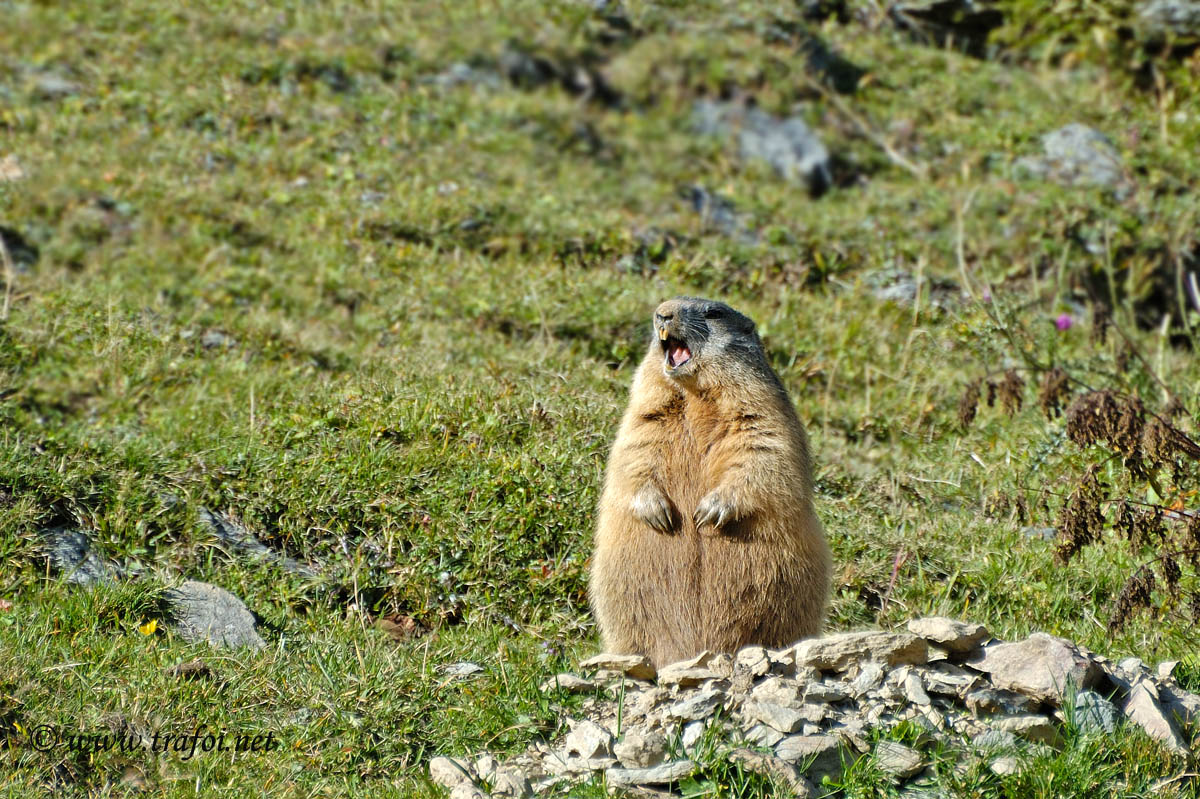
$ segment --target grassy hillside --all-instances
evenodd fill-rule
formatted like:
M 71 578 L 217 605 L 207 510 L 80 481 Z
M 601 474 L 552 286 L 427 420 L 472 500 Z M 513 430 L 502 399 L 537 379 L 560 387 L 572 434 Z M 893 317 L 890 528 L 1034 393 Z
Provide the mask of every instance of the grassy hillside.
M 1114 657 L 1177 660 L 1195 652 L 1195 562 L 1115 632 L 1106 623 L 1127 577 L 1155 548 L 1130 549 L 1110 530 L 1064 565 L 1045 535 L 1089 462 L 1116 486 L 1122 464 L 1076 445 L 1037 405 L 1038 385 L 1055 365 L 1086 386 L 1136 395 L 1194 435 L 1200 397 L 1185 274 L 1200 267 L 1200 68 L 1187 36 L 1156 40 L 1129 3 L 994 3 L 1001 22 L 982 45 L 961 31 L 920 30 L 873 3 L 677 2 L 564 3 L 137 3 L 0 4 L 0 220 L 7 257 L 0 330 L 0 786 L 13 797 L 35 790 L 119 795 L 140 787 L 164 795 L 437 796 L 424 773 L 431 755 L 515 751 L 558 727 L 564 700 L 536 686 L 598 647 L 585 601 L 591 521 L 605 459 L 656 302 L 681 292 L 722 298 L 753 317 L 813 439 L 820 511 L 836 556 L 830 629 L 894 625 L 928 612 L 979 620 L 1003 638 L 1046 629 Z M 820 198 L 723 137 L 698 132 L 693 105 L 699 99 L 752 101 L 771 115 L 803 117 L 832 153 L 832 185 Z M 85 734 L 124 729 L 275 734 L 277 751 L 233 757 L 33 751 L 26 734 L 43 723 Z M 163 592 L 189 578 L 228 588 L 262 618 L 263 651 L 220 651 L 185 643 L 163 620 Z M 1021 160 L 1042 156 L 1042 136 L 1072 122 L 1090 125 L 1112 140 L 1122 175 L 1109 188 L 1031 172 Z M 125 578 L 90 589 L 68 584 L 47 565 L 43 530 L 78 528 Z M 1073 753 L 1067 788 L 1028 788 L 1045 796 L 1068 794 L 1097 763 L 1130 762 L 1113 796 L 1181 769 L 1134 735 L 1118 752 Z M 238 552 L 206 524 L 206 510 L 227 515 L 313 576 Z M 1024 380 L 964 427 L 959 400 L 970 381 L 1014 369 Z M 1192 461 L 1133 499 L 1196 508 Z M 186 680 L 169 668 L 199 657 L 212 673 Z M 1092 333 L 1100 306 L 1115 324 L 1102 344 Z M 459 680 L 443 667 L 467 660 L 484 670 Z M 722 795 L 772 795 L 770 785 L 731 786 Z M 992 777 L 979 791 L 1015 795 L 1016 784 Z M 887 786 L 864 779 L 846 795 L 879 795 Z

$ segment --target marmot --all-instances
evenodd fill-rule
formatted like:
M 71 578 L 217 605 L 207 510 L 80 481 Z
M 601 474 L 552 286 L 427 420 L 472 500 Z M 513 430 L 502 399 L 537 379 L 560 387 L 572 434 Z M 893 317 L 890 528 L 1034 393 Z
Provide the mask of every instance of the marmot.
M 660 305 L 653 314 L 654 339 L 634 378 L 629 403 L 611 452 L 599 507 L 589 596 L 607 652 L 648 655 L 657 667 L 709 650 L 730 653 L 750 643 L 778 648 L 818 632 L 824 618 L 831 579 L 831 555 L 813 504 L 809 444 L 785 389 L 769 364 L 752 320 L 722 302 L 679 296 Z

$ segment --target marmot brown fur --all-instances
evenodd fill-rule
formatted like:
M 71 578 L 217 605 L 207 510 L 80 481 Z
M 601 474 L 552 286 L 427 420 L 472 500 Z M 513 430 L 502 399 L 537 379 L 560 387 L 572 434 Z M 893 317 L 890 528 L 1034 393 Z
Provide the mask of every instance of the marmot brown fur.
M 752 643 L 776 648 L 817 633 L 824 619 L 831 577 L 831 558 L 823 530 L 813 508 L 811 466 L 807 439 L 781 381 L 770 367 L 752 321 L 724 303 L 682 296 L 659 305 L 654 314 L 655 338 L 633 381 L 629 404 L 610 455 L 599 510 L 589 594 L 607 652 L 648 655 L 658 667 L 708 650 L 730 652 Z

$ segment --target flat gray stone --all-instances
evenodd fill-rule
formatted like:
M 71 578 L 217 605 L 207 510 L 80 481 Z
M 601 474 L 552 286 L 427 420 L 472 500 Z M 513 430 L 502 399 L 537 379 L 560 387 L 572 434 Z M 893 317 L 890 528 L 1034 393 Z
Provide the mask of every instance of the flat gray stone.
M 1144 0 L 1139 4 L 1138 11 L 1139 23 L 1143 30 L 1152 36 L 1165 37 L 1181 37 L 1186 40 L 1200 38 L 1200 3 L 1195 0 Z
M 775 728 L 759 723 L 751 726 L 744 731 L 743 738 L 745 742 L 764 747 L 773 747 L 786 736 Z
M 1148 679 L 1139 679 L 1131 688 L 1124 709 L 1124 714 L 1132 722 L 1143 728 L 1149 736 L 1162 742 L 1166 747 L 1174 752 L 1185 755 L 1190 752 L 1174 720 L 1161 705 L 1156 685 Z
M 910 632 L 952 653 L 970 653 L 990 636 L 983 624 L 955 620 L 945 617 L 927 617 L 910 621 L 907 626 Z
M 450 789 L 461 784 L 473 784 L 473 777 L 468 764 L 464 761 L 447 757 L 435 757 L 430 761 L 429 770 L 431 780 L 436 784 L 445 788 Z
M 491 781 L 494 777 L 500 765 L 494 756 L 485 753 L 476 759 L 471 766 L 471 773 L 477 778 L 484 781 Z
M 1012 691 L 1000 690 L 989 687 L 981 687 L 967 693 L 963 700 L 967 708 L 976 715 L 999 714 L 1021 714 L 1031 712 L 1037 709 L 1039 702 L 1032 697 Z
M 539 796 L 548 793 L 561 790 L 563 786 L 571 784 L 571 780 L 568 776 L 552 774 L 533 780 L 532 783 L 534 794 Z
M 437 670 L 442 674 L 452 678 L 463 679 L 470 678 L 482 673 L 484 669 L 481 665 L 466 661 L 462 661 L 454 663 L 438 665 Z
M 185 640 L 191 642 L 207 641 L 214 645 L 235 648 L 239 647 L 262 648 L 266 642 L 258 635 L 256 619 L 241 600 L 221 587 L 198 581 L 188 580 L 178 587 L 166 592 L 165 597 L 170 605 L 174 626 Z
M 919 672 L 927 692 L 945 696 L 962 698 L 982 679 L 977 674 L 950 663 L 936 663 L 923 668 Z
M 889 302 L 905 307 L 912 307 L 921 296 L 924 302 L 933 307 L 945 309 L 955 304 L 962 292 L 954 282 L 946 279 L 934 279 L 924 275 L 915 275 L 909 270 L 898 267 L 890 267 L 861 273 L 863 284 L 870 289 L 872 296 L 881 302 Z
M 450 789 L 449 794 L 449 799 L 490 799 L 489 795 L 484 792 L 473 784 L 459 784 Z
M 931 705 L 931 700 L 924 687 L 924 683 L 919 674 L 914 671 L 910 671 L 904 678 L 903 689 L 906 697 L 909 702 L 918 705 Z
M 702 737 L 707 729 L 707 724 L 705 720 L 697 720 L 689 723 L 685 725 L 680 738 L 681 744 L 685 752 L 690 753 Z
M 794 708 L 768 702 L 752 701 L 745 704 L 742 712 L 749 721 L 764 724 L 783 733 L 798 732 L 806 722 L 819 723 L 824 715 L 824 707 L 820 705 L 804 705 Z
M 81 91 L 78 84 L 54 72 L 44 72 L 36 77 L 34 81 L 34 94 L 38 99 L 47 100 L 60 100 L 77 94 Z
M 734 673 L 747 673 L 754 677 L 764 676 L 770 671 L 771 665 L 765 648 L 761 646 L 747 646 L 738 651 L 734 659 Z
M 857 717 L 847 717 L 834 725 L 831 732 L 859 754 L 865 754 L 871 751 L 871 746 L 866 736 L 868 732 L 866 719 Z
M 1139 658 L 1131 656 L 1122 659 L 1114 667 L 1117 671 L 1122 673 L 1126 679 L 1132 681 L 1143 676 L 1149 676 L 1149 671 L 1144 662 Z
M 898 742 L 883 740 L 878 742 L 875 749 L 875 763 L 883 771 L 900 779 L 906 779 L 922 771 L 928 763 L 919 752 Z
M 1044 702 L 1058 703 L 1069 685 L 1081 689 L 1093 688 L 1104 674 L 1100 666 L 1070 641 L 1043 633 L 1035 633 L 1023 641 L 991 644 L 966 660 L 968 666 L 990 675 L 993 685 L 997 688 L 1023 694 Z
M 635 728 L 625 731 L 620 741 L 613 745 L 613 752 L 624 768 L 649 768 L 661 763 L 666 759 L 667 745 L 665 737 L 659 732 L 642 730 Z
M 564 750 L 569 755 L 574 754 L 586 760 L 601 758 L 609 758 L 613 756 L 612 737 L 608 731 L 594 722 L 585 719 L 571 722 L 571 732 L 566 736 Z
M 650 768 L 633 769 L 612 767 L 605 771 L 605 777 L 608 787 L 629 788 L 644 785 L 663 785 L 677 782 L 693 774 L 697 768 L 697 764 L 690 760 L 681 760 L 661 764 Z
M 706 681 L 721 678 L 718 674 L 703 668 L 682 669 L 671 666 L 667 666 L 659 671 L 658 680 L 661 685 L 670 686 L 676 686 L 682 688 L 689 688 L 697 686 Z
M 499 89 L 503 87 L 504 83 L 499 73 L 494 69 L 472 67 L 464 62 L 455 62 L 440 73 L 424 76 L 419 81 L 434 85 L 444 89 L 448 89 L 463 85 L 471 85 L 491 89 Z
M 533 791 L 528 778 L 521 770 L 515 768 L 499 767 L 490 780 L 490 792 L 493 797 L 504 797 L 508 799 L 523 799 L 532 795 Z
M 947 725 L 946 717 L 937 709 L 931 705 L 927 706 L 916 705 L 916 708 L 924 722 L 924 726 L 940 732 L 945 732 Z
M 617 766 L 618 761 L 614 758 L 597 758 L 587 759 L 566 753 L 565 749 L 546 754 L 542 761 L 542 765 L 547 773 L 560 777 L 573 778 L 588 777 L 593 773 Z
M 1110 701 L 1098 693 L 1091 691 L 1081 691 L 1076 696 L 1074 706 L 1074 719 L 1077 726 L 1086 734 L 1094 734 L 1101 733 L 1110 735 L 1114 733 L 1120 713 L 1116 706 Z
M 776 674 L 797 675 L 794 647 L 792 645 L 781 649 L 767 649 L 766 652 L 771 671 Z
M 783 783 L 789 787 L 792 796 L 798 799 L 805 799 L 816 796 L 816 791 L 812 784 L 803 777 L 796 766 L 776 756 L 741 748 L 730 751 L 727 756 L 729 761 L 737 764 L 747 771 L 759 774 Z
M 292 558 L 275 551 L 263 543 L 243 525 L 228 514 L 214 512 L 202 506 L 198 513 L 199 523 L 215 537 L 230 547 L 233 551 L 272 563 L 286 571 L 306 577 L 316 577 L 315 571 Z
M 1014 164 L 1016 174 L 1051 180 L 1067 186 L 1091 186 L 1128 191 L 1124 167 L 1119 151 L 1105 135 L 1087 125 L 1072 123 L 1044 135 L 1041 140 L 1044 155 L 1021 158 Z
M 975 746 L 984 751 L 1007 750 L 1016 750 L 1019 746 L 1019 740 L 1013 732 L 996 729 L 989 729 L 973 737 L 972 742 Z
M 1159 685 L 1160 700 L 1170 715 L 1180 723 L 1185 724 L 1191 724 L 1200 720 L 1200 695 L 1185 690 L 1173 683 Z
M 685 699 L 670 706 L 666 712 L 669 717 L 686 721 L 692 721 L 710 717 L 724 702 L 726 697 L 725 692 L 715 689 L 709 689 L 696 692 Z
M 928 645 L 924 640 L 908 632 L 865 631 L 844 633 L 817 639 L 808 639 L 800 642 L 793 648 L 797 666 L 809 666 L 822 671 L 846 671 L 851 665 L 874 661 L 889 666 L 908 664 L 924 664 L 928 656 Z
M 43 540 L 52 568 L 72 584 L 87 586 L 110 582 L 120 576 L 120 570 L 108 562 L 93 550 L 89 536 L 85 532 L 67 527 L 56 527 L 43 530 L 40 534 Z
M 629 715 L 630 719 L 647 717 L 672 699 L 671 692 L 667 689 L 655 685 L 637 692 L 631 696 L 627 690 L 626 697 L 626 703 L 629 707 Z
M 842 773 L 844 761 L 848 766 L 852 755 L 837 735 L 792 735 L 781 740 L 775 747 L 775 754 L 782 759 L 804 769 L 809 778 L 819 783 L 824 776 L 838 777 Z
M 1134 687 L 1144 681 L 1152 681 L 1153 693 L 1169 719 L 1178 724 L 1190 724 L 1200 719 L 1200 695 L 1189 692 L 1180 687 L 1173 679 L 1152 678 L 1150 671 L 1142 661 L 1135 657 L 1128 657 L 1115 664 L 1104 662 L 1104 668 L 1110 678 L 1128 694 L 1132 693 Z
M 733 661 L 730 655 L 705 652 L 690 659 L 665 666 L 658 670 L 658 680 L 661 685 L 672 685 L 682 687 L 692 687 L 708 680 L 730 678 L 733 673 Z
M 811 682 L 805 687 L 804 700 L 811 702 L 818 702 L 831 703 L 843 701 L 849 697 L 848 687 L 842 683 L 832 681 Z
M 750 693 L 750 700 L 771 703 L 787 706 L 794 706 L 801 703 L 802 686 L 793 679 L 780 676 L 774 676 L 763 680 L 756 684 Z
M 819 670 L 808 666 L 801 666 L 797 667 L 793 666 L 792 672 L 789 676 L 796 680 L 797 683 L 804 686 L 814 682 L 818 682 L 822 680 L 822 675 Z
M 692 124 L 701 133 L 736 140 L 740 156 L 747 160 L 762 160 L 768 164 L 785 180 L 804 183 L 813 197 L 819 196 L 832 185 L 831 158 L 823 143 L 800 116 L 776 117 L 760 109 L 735 103 L 700 99 L 693 105 Z
M 1007 716 L 995 719 L 991 723 L 995 729 L 1010 732 L 1019 737 L 1032 742 L 1056 746 L 1060 745 L 1061 739 L 1057 725 L 1047 717 L 1039 714 L 1025 714 L 1014 716 Z
M 852 697 L 859 698 L 880 686 L 884 677 L 884 670 L 880 663 L 869 661 L 861 665 L 858 675 L 853 678 L 849 685 L 849 692 Z
M 694 184 L 681 191 L 681 195 L 701 218 L 705 231 L 714 231 L 726 236 L 731 237 L 750 245 L 757 243 L 759 238 L 752 225 L 754 220 L 750 215 L 738 213 L 732 199 L 716 191 L 711 191 L 699 184 Z
M 649 658 L 643 655 L 626 655 L 606 653 L 602 653 L 580 663 L 580 669 L 618 672 L 635 679 L 648 680 L 654 680 L 657 673 Z

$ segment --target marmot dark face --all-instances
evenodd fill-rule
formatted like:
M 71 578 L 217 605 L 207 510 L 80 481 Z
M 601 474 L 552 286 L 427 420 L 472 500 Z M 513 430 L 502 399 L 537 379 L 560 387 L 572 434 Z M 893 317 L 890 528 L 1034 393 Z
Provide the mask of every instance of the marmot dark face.
M 666 377 L 677 380 L 686 380 L 693 377 L 706 366 L 717 362 L 732 354 L 746 355 L 750 352 L 761 353 L 761 346 L 752 320 L 722 302 L 699 298 L 677 297 L 661 304 L 654 313 L 654 330 L 664 358 L 663 368 Z

